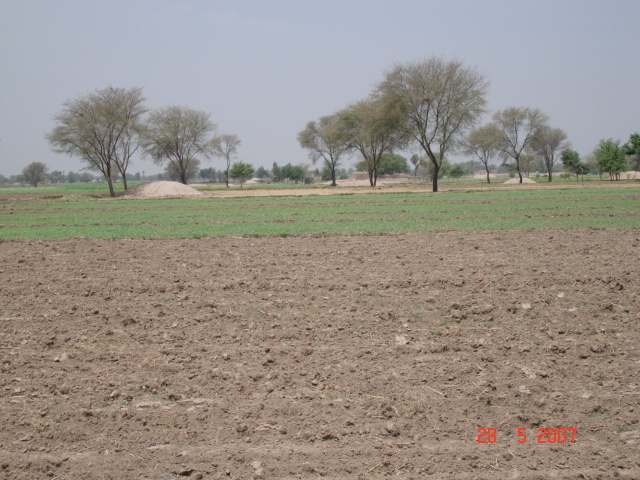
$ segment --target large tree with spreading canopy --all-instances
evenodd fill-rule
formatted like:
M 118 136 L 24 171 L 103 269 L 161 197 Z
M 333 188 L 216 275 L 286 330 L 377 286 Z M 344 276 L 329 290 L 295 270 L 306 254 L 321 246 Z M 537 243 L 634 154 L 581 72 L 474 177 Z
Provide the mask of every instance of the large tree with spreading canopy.
M 377 95 L 387 103 L 404 118 L 402 128 L 405 134 L 419 145 L 433 165 L 434 171 L 432 183 L 434 192 L 438 191 L 438 172 L 447 154 L 456 150 L 459 145 L 459 141 L 466 131 L 474 126 L 479 118 L 485 111 L 488 83 L 483 74 L 473 68 L 466 67 L 458 60 L 448 61 L 438 57 L 432 57 L 421 61 L 398 64 L 387 73 L 386 77 L 377 87 Z

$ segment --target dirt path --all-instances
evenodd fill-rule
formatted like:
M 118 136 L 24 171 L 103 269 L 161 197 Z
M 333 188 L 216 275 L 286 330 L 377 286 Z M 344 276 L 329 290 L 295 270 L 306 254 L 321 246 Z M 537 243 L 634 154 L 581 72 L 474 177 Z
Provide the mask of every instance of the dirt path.
M 414 479 L 577 479 L 640 478 L 640 336 L 638 328 L 640 313 L 640 231 L 587 230 L 498 233 L 453 232 L 362 237 L 169 240 L 64 241 L 0 243 L 0 384 L 0 477 L 10 479 L 308 479 L 383 478 Z M 555 428 L 551 435 L 568 434 L 568 442 L 538 443 L 538 428 Z M 478 443 L 479 428 L 496 428 L 496 443 Z M 526 429 L 527 441 L 518 444 L 519 428 Z

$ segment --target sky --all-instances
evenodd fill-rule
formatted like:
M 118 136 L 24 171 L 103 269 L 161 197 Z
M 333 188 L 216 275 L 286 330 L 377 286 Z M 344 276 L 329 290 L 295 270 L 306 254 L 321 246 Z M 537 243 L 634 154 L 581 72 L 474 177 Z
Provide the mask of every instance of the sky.
M 43 162 L 52 170 L 80 172 L 84 165 L 79 159 L 52 152 L 44 136 L 55 127 L 53 117 L 62 111 L 63 102 L 107 87 L 142 88 L 149 109 L 178 105 L 208 112 L 221 133 L 236 133 L 242 142 L 236 159 L 258 166 L 311 163 L 295 138 L 308 122 L 329 115 L 367 96 L 395 64 L 435 57 L 459 60 L 483 73 L 489 82 L 487 123 L 492 112 L 512 106 L 537 108 L 550 117 L 551 126 L 565 130 L 574 149 L 584 156 L 590 153 L 602 138 L 620 139 L 624 144 L 632 133 L 640 131 L 640 31 L 637 26 L 640 10 L 639 0 L 270 0 L 199 1 L 191 0 L 0 0 L 0 175 L 18 174 L 33 161 Z M 136 157 L 128 172 L 156 173 L 164 170 L 147 159 Z M 202 162 L 201 167 L 223 168 L 222 158 Z M 344 161 L 347 168 L 355 163 L 355 158 Z M 418 148 L 403 153 L 419 153 Z

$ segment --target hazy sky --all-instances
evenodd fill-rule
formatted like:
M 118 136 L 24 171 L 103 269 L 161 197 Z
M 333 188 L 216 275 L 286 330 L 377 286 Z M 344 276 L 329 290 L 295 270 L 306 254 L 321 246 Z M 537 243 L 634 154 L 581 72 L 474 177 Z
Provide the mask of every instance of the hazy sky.
M 640 130 L 640 0 L 527 0 L 422 1 L 330 0 L 140 1 L 0 0 L 0 174 L 18 174 L 29 162 L 42 161 L 52 170 L 81 171 L 80 160 L 51 152 L 44 135 L 54 127 L 52 117 L 61 111 L 62 102 L 104 87 L 142 87 L 149 108 L 179 104 L 208 112 L 221 132 L 237 134 L 243 140 L 237 158 L 258 165 L 310 162 L 295 138 L 310 120 L 332 113 L 366 96 L 394 63 L 436 56 L 459 60 L 484 72 L 490 82 L 489 109 L 493 111 L 511 106 L 537 107 L 551 117 L 551 125 L 566 130 L 575 149 L 582 155 L 590 153 L 601 138 L 628 140 L 630 134 Z M 129 171 L 159 172 L 163 169 L 146 160 L 136 159 Z M 201 166 L 223 168 L 222 160 L 215 159 Z

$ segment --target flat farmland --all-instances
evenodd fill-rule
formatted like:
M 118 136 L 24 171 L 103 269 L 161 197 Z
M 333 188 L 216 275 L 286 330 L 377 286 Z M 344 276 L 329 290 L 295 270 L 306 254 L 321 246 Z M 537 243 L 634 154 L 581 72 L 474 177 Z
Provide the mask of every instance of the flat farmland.
M 225 196 L 215 191 L 196 199 L 112 199 L 79 193 L 0 194 L 0 477 L 10 479 L 383 479 L 587 479 L 640 478 L 640 211 L 640 190 L 636 184 L 605 184 L 581 187 L 454 189 L 435 195 L 416 191 L 354 190 L 338 194 Z
M 345 193 L 334 195 L 318 195 L 309 190 L 310 195 L 263 195 L 227 197 L 214 194 L 193 199 L 113 199 L 80 195 L 42 195 L 25 200 L 19 195 L 8 196 L 3 202 L 0 194 L 0 239 L 58 239 L 78 237 L 99 238 L 187 238 L 231 235 L 261 236 L 379 234 L 394 232 L 420 232 L 452 229 L 471 230 L 497 230 L 582 227 L 599 228 L 613 227 L 630 228 L 640 225 L 640 188 L 625 188 L 505 189 L 469 191 L 449 191 L 438 194 L 410 192 Z

